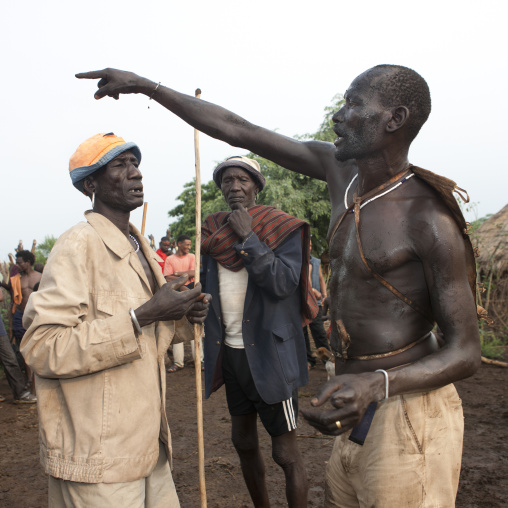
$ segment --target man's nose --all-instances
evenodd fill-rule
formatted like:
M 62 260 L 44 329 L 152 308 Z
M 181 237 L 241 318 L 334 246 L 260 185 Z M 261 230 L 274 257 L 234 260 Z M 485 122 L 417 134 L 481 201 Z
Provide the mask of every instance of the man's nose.
M 332 117 L 332 121 L 335 123 L 338 123 L 343 121 L 343 116 L 341 112 L 342 112 L 343 108 L 340 108 L 337 112 L 336 111 Z
M 142 179 L 142 174 L 139 168 L 133 164 L 130 164 L 128 174 L 129 178 L 134 179 Z

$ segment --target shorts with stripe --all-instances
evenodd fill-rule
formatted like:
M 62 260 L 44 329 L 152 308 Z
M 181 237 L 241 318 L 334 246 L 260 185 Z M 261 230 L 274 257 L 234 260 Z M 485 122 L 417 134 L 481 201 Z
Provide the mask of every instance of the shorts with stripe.
M 290 399 L 274 404 L 268 404 L 263 401 L 256 388 L 249 366 L 245 350 L 225 346 L 222 366 L 229 412 L 233 416 L 245 415 L 257 412 L 267 431 L 273 438 L 296 429 L 297 425 L 298 403 L 298 391 L 294 391 Z

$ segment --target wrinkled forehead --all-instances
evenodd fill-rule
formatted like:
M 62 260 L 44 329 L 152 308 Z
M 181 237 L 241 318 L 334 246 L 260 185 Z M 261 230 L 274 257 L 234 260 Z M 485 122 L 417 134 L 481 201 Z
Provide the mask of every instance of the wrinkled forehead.
M 137 158 L 131 150 L 125 150 L 127 151 L 123 152 L 110 161 L 110 164 L 115 162 L 116 161 L 123 161 L 135 159 L 138 163 L 139 162 Z
M 225 168 L 222 172 L 221 179 L 222 180 L 227 177 L 237 176 L 248 177 L 249 180 L 254 181 L 252 177 L 249 172 L 240 167 L 232 166 L 234 167 L 229 167 Z

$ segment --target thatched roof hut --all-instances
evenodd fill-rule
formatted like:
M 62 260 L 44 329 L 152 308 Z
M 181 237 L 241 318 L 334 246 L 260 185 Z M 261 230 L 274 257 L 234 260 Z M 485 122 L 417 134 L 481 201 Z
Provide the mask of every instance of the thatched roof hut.
M 475 235 L 478 239 L 478 244 L 481 255 L 477 259 L 481 273 L 488 274 L 492 269 L 497 277 L 502 277 L 508 273 L 508 204 L 497 213 L 485 221 L 478 229 Z

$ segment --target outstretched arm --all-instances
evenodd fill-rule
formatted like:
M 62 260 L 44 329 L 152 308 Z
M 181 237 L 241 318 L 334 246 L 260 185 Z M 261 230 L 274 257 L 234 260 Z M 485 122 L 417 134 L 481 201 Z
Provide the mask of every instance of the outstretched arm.
M 231 145 L 247 149 L 288 169 L 311 177 L 327 181 L 327 172 L 337 168 L 334 156 L 334 146 L 330 143 L 315 141 L 301 142 L 250 123 L 241 117 L 217 105 L 178 92 L 130 72 L 107 68 L 103 70 L 75 74 L 78 79 L 100 79 L 95 96 L 96 100 L 108 96 L 118 99 L 120 94 L 141 93 L 153 99 L 195 128 L 215 138 L 226 142 Z

